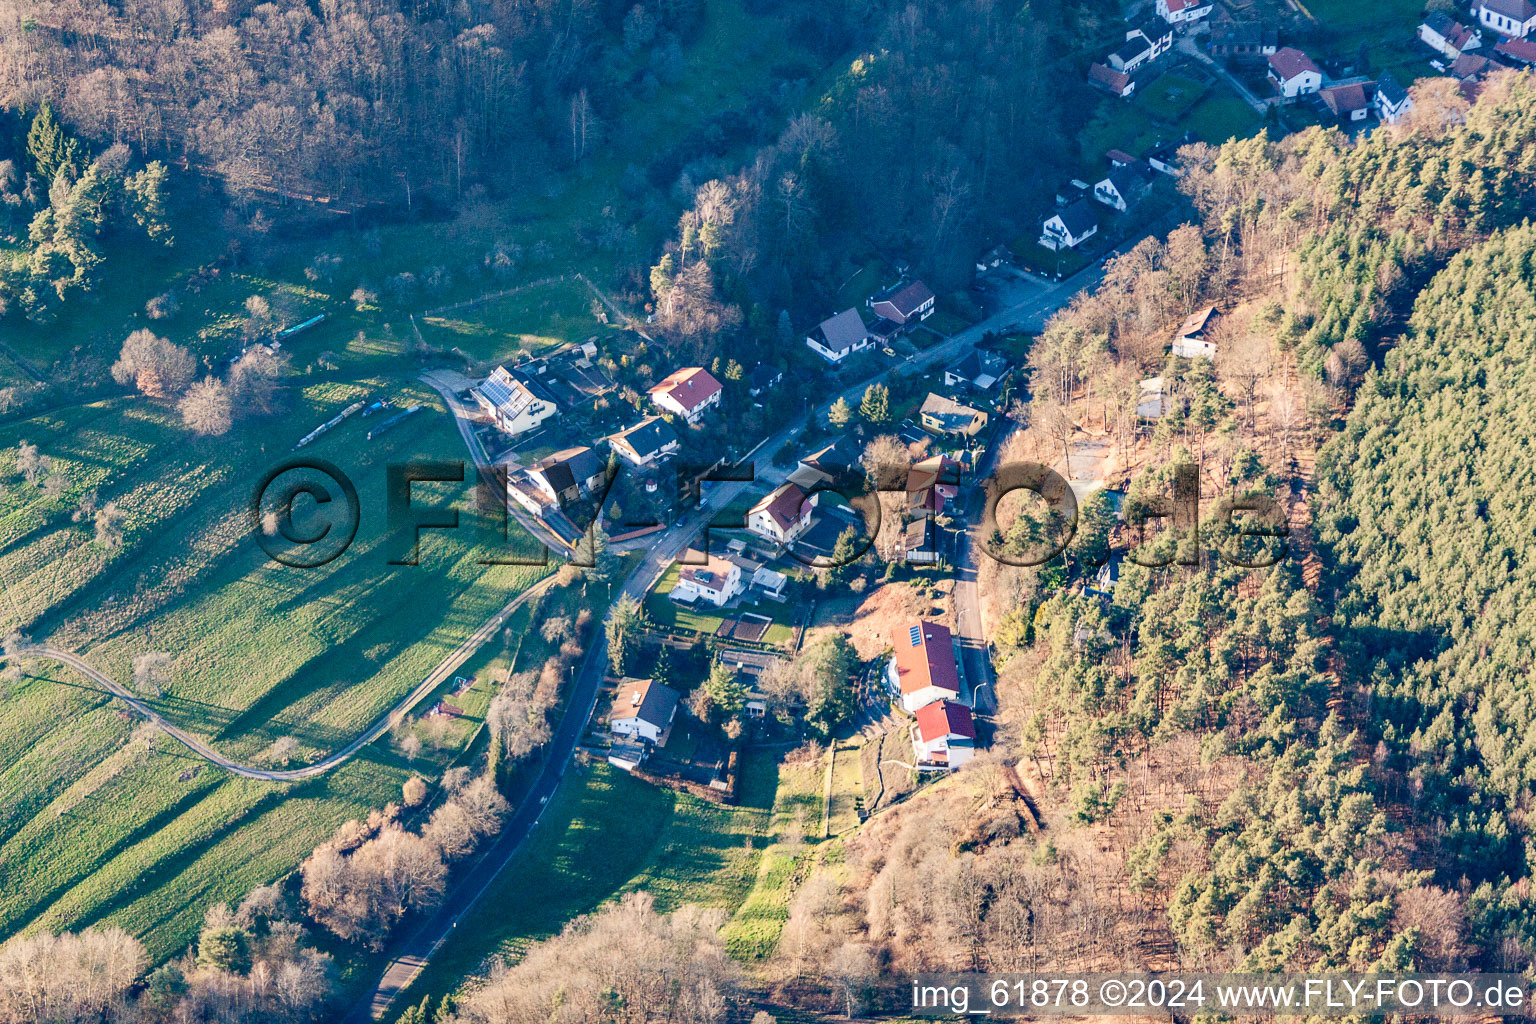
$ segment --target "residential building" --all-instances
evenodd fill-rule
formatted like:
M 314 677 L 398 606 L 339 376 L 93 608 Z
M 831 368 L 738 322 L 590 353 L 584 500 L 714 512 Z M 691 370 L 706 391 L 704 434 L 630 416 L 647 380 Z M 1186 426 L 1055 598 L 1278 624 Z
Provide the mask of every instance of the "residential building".
M 976 730 L 971 709 L 954 701 L 937 701 L 917 710 L 913 744 L 918 764 L 938 765 L 953 769 L 961 767 L 975 757 Z
M 1113 167 L 1127 167 L 1136 166 L 1139 162 L 1134 156 L 1122 150 L 1115 148 L 1107 151 L 1105 155 Z
M 905 487 L 907 510 L 920 510 L 933 515 L 943 513 L 946 508 L 958 496 L 962 470 L 961 464 L 948 456 L 939 454 L 916 463 L 908 471 Z
M 504 366 L 499 367 L 471 392 L 475 401 L 492 419 L 499 430 L 510 435 L 519 435 L 537 428 L 559 412 L 552 397 L 537 393 L 527 382 L 518 378 Z
M 1489 72 L 1498 68 L 1487 58 L 1475 53 L 1465 53 L 1456 59 L 1448 69 L 1449 74 L 1464 83 L 1481 81 Z
M 790 474 L 788 479 L 802 488 L 809 490 L 825 484 L 832 484 L 854 472 L 861 456 L 854 443 L 845 437 L 800 459 L 795 471 Z
M 783 378 L 782 370 L 764 363 L 757 363 L 748 374 L 747 379 L 749 394 L 754 398 L 762 395 L 779 384 Z
M 1235 63 L 1249 64 L 1275 53 L 1278 48 L 1278 32 L 1259 21 L 1248 18 L 1239 19 L 1226 15 L 1212 18 L 1208 46 L 1212 56 L 1229 59 Z
M 1528 0 L 1475 0 L 1471 11 L 1483 26 L 1506 36 L 1524 38 L 1536 31 L 1536 4 Z
M 988 414 L 944 396 L 929 392 L 920 409 L 920 419 L 925 429 L 942 434 L 959 434 L 973 436 L 981 431 L 988 422 Z
M 1362 121 L 1367 118 L 1372 105 L 1367 90 L 1367 83 L 1358 82 L 1331 86 L 1323 89 L 1318 93 L 1324 105 L 1342 125 Z
M 601 457 L 590 447 L 577 447 L 558 451 L 535 463 L 526 470 L 527 480 L 551 503 L 564 506 L 605 487 L 607 480 L 607 466 Z
M 608 714 L 609 732 L 614 737 L 632 738 L 651 744 L 664 745 L 672 727 L 679 700 L 679 693 L 668 686 L 650 679 L 623 678 L 619 682 Z
M 1184 358 L 1201 358 L 1214 359 L 1217 347 L 1208 335 L 1209 330 L 1219 319 L 1221 314 L 1213 305 L 1193 313 L 1183 321 L 1177 333 L 1172 346 L 1172 354 Z
M 907 326 L 912 322 L 925 320 L 934 312 L 936 301 L 934 294 L 920 279 L 908 282 L 903 281 L 877 292 L 867 300 L 867 305 L 878 316 L 901 326 Z
M 1210 15 L 1214 6 L 1212 0 L 1156 0 L 1155 8 L 1157 15 L 1170 25 L 1187 26 Z
M 1095 200 L 1120 212 L 1126 212 L 1129 207 L 1145 190 L 1145 181 L 1137 174 L 1128 168 L 1115 167 L 1093 187 Z
M 1190 144 L 1194 139 L 1187 133 L 1182 138 L 1171 142 L 1157 144 L 1147 155 L 1148 165 L 1155 171 L 1174 178 L 1183 176 L 1184 170 L 1178 156 L 1178 151 L 1184 146 Z
M 750 532 L 782 545 L 791 543 L 810 526 L 811 512 L 815 499 L 807 499 L 805 492 L 794 483 L 785 483 L 750 508 L 747 519 L 747 527 Z
M 1089 84 L 1119 98 L 1129 98 L 1135 91 L 1135 81 L 1129 73 L 1096 62 L 1090 65 L 1088 76 Z
M 1384 72 L 1378 79 L 1374 103 L 1379 119 L 1387 124 L 1395 124 L 1412 109 L 1412 100 L 1408 93 L 1390 72 Z
M 682 417 L 688 424 L 698 423 L 708 410 L 719 405 L 723 386 L 701 367 L 687 367 L 675 371 L 648 391 L 653 403 L 665 411 Z
M 964 386 L 987 392 L 1006 376 L 1011 368 L 1008 360 L 1001 354 L 974 348 L 945 371 L 945 386 L 950 387 Z
M 1098 232 L 1098 221 L 1090 200 L 1084 198 L 1045 219 L 1038 244 L 1053 251 L 1074 248 Z
M 1437 11 L 1427 15 L 1417 30 L 1417 38 L 1448 60 L 1454 61 L 1465 51 L 1478 48 L 1482 45 L 1481 35 L 1474 29 L 1467 27 L 1444 12 Z
M 1139 385 L 1139 392 L 1136 410 L 1138 417 L 1149 420 L 1155 420 L 1161 417 L 1166 410 L 1167 404 L 1163 378 L 1159 376 L 1142 380 Z
M 649 466 L 680 449 L 680 442 L 676 433 L 663 417 L 651 416 L 624 430 L 606 438 L 612 450 L 627 461 L 636 466 Z
M 893 654 L 885 669 L 885 681 L 892 694 L 899 696 L 902 707 L 910 713 L 937 701 L 957 700 L 960 695 L 958 664 L 951 631 L 941 624 L 915 620 L 896 630 L 892 638 Z
M 1127 33 L 1127 40 L 1108 56 L 1108 63 L 1111 68 L 1128 74 L 1133 73 L 1141 66 L 1153 59 L 1153 46 L 1138 30 Z
M 929 565 L 937 564 L 941 559 L 938 528 L 932 516 L 925 514 L 921 514 L 906 526 L 903 532 L 903 560 L 910 564 Z
M 1151 56 L 1154 60 L 1173 49 L 1174 43 L 1175 31 L 1172 25 L 1164 21 L 1144 21 L 1140 26 L 1126 31 L 1126 38 L 1130 39 L 1133 35 L 1139 35 L 1147 40 L 1152 50 Z
M 672 600 L 688 604 L 703 601 L 718 607 L 725 605 L 745 591 L 741 567 L 729 558 L 709 554 L 706 565 L 684 564 L 680 566 L 679 577 L 669 596 Z
M 829 362 L 839 363 L 852 354 L 868 347 L 871 342 L 871 336 L 857 309 L 849 308 L 821 322 L 806 338 L 806 345 Z
M 1293 99 L 1299 96 L 1316 92 L 1321 88 L 1322 80 L 1321 71 L 1308 55 L 1293 47 L 1285 47 L 1278 50 L 1268 58 L 1268 78 L 1283 97 Z
M 1509 38 L 1501 41 L 1494 47 L 1494 53 L 1507 65 L 1518 68 L 1528 68 L 1536 65 L 1536 42 L 1525 38 Z

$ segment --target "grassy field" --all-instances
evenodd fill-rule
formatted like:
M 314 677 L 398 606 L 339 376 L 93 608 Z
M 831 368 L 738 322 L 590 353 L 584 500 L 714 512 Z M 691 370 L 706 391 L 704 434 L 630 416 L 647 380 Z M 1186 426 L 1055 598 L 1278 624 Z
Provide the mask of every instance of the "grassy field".
M 574 278 L 562 278 L 532 285 L 513 293 L 439 315 L 419 318 L 423 334 L 431 344 L 457 348 L 479 363 L 514 361 L 521 354 L 533 354 L 593 335 L 603 328 L 590 309 L 595 297 L 586 284 Z
M 482 971 L 492 957 L 518 957 L 530 943 L 558 931 L 566 922 L 625 892 L 650 892 L 663 912 L 687 903 L 721 907 L 732 914 L 726 938 L 737 955 L 766 955 L 778 942 L 803 849 L 789 834 L 803 823 L 820 821 L 820 777 L 813 767 L 781 768 L 768 753 L 747 752 L 739 806 L 722 806 L 641 782 L 602 762 L 572 773 L 551 802 L 538 829 L 475 911 L 467 917 L 396 1007 L 415 1005 L 429 993 L 436 1000 L 458 988 L 465 977 Z
M 1193 108 L 1210 88 L 1210 82 L 1201 82 L 1173 72 L 1168 72 L 1138 91 L 1132 102 L 1157 119 L 1168 122 L 1177 121 Z
M 109 399 L 35 417 L 0 429 L 0 581 L 0 625 L 78 652 L 120 680 L 129 680 L 131 659 L 150 649 L 173 654 L 172 682 L 152 702 L 167 717 L 241 760 L 258 761 L 279 736 L 296 740 L 295 765 L 339 747 L 390 706 L 494 611 L 548 569 L 478 564 L 487 553 L 470 522 L 457 532 L 431 532 L 420 541 L 421 566 L 390 566 L 385 556 L 384 466 L 403 459 L 458 459 L 463 445 L 432 393 L 403 381 L 375 380 L 356 384 L 318 383 L 307 387 L 282 430 L 269 423 L 239 427 L 223 438 L 191 441 L 167 409 L 142 397 Z M 214 771 L 162 739 L 151 748 L 127 742 L 134 724 L 99 693 L 45 664 L 0 704 L 0 876 L 0 934 L 30 925 L 59 929 L 114 922 L 144 938 L 155 956 L 168 956 L 186 944 L 210 899 L 230 899 L 285 873 L 341 821 L 392 798 L 412 770 L 432 775 L 457 754 L 452 739 L 409 765 L 386 738 L 328 777 L 293 785 L 262 784 Z M 363 395 L 383 393 L 430 407 L 370 444 L 362 435 L 380 420 L 350 420 L 304 451 L 341 466 L 360 491 L 360 529 L 351 549 L 327 566 L 308 571 L 272 563 L 253 541 L 248 506 L 259 474 L 284 457 L 296 436 Z M 94 544 L 89 523 L 72 523 L 71 511 L 90 489 L 126 513 L 124 545 L 114 552 Z M 56 500 L 14 474 L 15 449 L 22 438 L 33 442 L 71 482 Z M 418 503 L 469 502 L 456 486 L 416 485 Z
M 418 340 L 407 314 L 580 270 L 598 282 L 638 281 L 677 216 L 675 205 L 627 197 L 618 184 L 639 154 L 684 153 L 695 133 L 769 89 L 780 65 L 806 53 L 777 20 L 752 17 L 737 0 L 710 0 L 703 33 L 685 48 L 683 76 L 658 99 L 636 96 L 630 108 L 614 111 L 605 148 L 581 170 L 539 191 L 467 203 L 453 219 L 334 231 L 315 243 L 257 242 L 192 290 L 191 275 L 220 259 L 227 243 L 218 223 L 226 204 L 183 177 L 172 194 L 175 247 L 136 243 L 111 250 L 91 300 L 69 302 L 46 328 L 8 318 L 5 340 L 42 368 L 95 361 L 81 382 L 97 385 L 128 332 L 147 325 L 213 364 L 239 346 L 247 297 L 268 296 L 282 327 L 323 311 L 329 319 L 284 344 L 297 372 L 293 412 L 213 439 L 190 439 L 170 407 L 136 396 L 99 396 L 0 424 L 0 632 L 15 628 L 76 651 L 123 681 L 136 654 L 163 649 L 175 657 L 173 681 L 154 702 L 165 715 L 236 758 L 258 760 L 277 738 L 294 737 L 298 764 L 336 747 L 391 704 L 483 620 L 547 569 L 487 566 L 470 530 L 423 535 L 421 567 L 389 566 L 384 551 L 384 465 L 411 458 L 462 459 L 462 444 L 433 392 L 416 383 Z M 0 938 L 23 928 L 122 924 L 162 960 L 183 950 L 210 901 L 232 899 L 289 871 L 340 822 L 394 798 L 410 773 L 434 774 L 456 758 L 490 698 L 489 676 L 508 665 L 536 668 L 548 651 L 494 643 L 461 671 L 480 679 L 455 701 L 467 712 L 410 764 L 388 736 L 322 779 L 281 787 L 240 780 L 202 766 L 165 742 L 131 742 L 135 723 L 98 692 L 49 667 L 3 693 L 0 728 Z M 247 507 L 255 480 L 303 434 L 355 400 L 384 394 L 428 410 L 370 444 L 362 436 L 375 421 L 350 420 L 307 450 L 347 471 L 361 492 L 361 531 L 348 553 L 318 571 L 271 565 L 251 541 Z M 587 287 L 571 278 L 419 324 L 428 346 L 462 349 L 472 361 L 589 336 L 596 328 Z M 116 551 L 94 545 L 89 517 L 77 524 L 70 515 L 92 490 L 126 513 L 124 545 Z M 64 495 L 51 499 L 13 471 L 19 441 L 34 442 L 70 480 Z M 742 876 L 715 894 L 740 901 L 749 885 L 756 855 L 733 845 L 719 857 Z M 690 855 L 658 849 L 645 878 L 685 885 Z M 484 271 L 484 255 L 499 242 L 522 250 L 516 270 L 500 279 Z M 170 288 L 181 292 L 179 314 L 150 322 L 144 302 Z M 686 805 L 667 820 L 712 831 L 720 822 Z M 417 501 L 448 503 L 456 485 L 420 484 Z M 628 819 L 590 839 L 630 847 Z M 305 272 L 322 253 L 337 262 L 319 274 Z M 376 296 L 356 304 L 349 297 L 360 284 Z M 0 385 L 17 372 L 0 359 Z

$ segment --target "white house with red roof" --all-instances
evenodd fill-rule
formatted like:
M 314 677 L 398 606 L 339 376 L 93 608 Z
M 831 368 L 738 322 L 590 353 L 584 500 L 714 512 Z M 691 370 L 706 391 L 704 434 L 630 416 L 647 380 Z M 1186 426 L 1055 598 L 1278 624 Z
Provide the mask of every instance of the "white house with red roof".
M 1536 32 L 1536 4 L 1528 0 L 1477 0 L 1472 7 L 1472 13 L 1477 16 L 1483 26 L 1506 36 L 1523 38 Z
M 1211 15 L 1214 5 L 1212 0 L 1156 0 L 1156 12 L 1163 20 L 1172 25 L 1190 24 Z
M 937 765 L 953 769 L 962 766 L 975 756 L 976 731 L 971 709 L 957 701 L 939 700 L 917 709 L 913 738 L 914 753 L 919 764 Z
M 1318 92 L 1322 84 L 1322 73 L 1316 64 L 1301 50 L 1291 47 L 1282 47 L 1268 58 L 1269 69 L 1268 77 L 1280 94 L 1289 100 L 1299 96 Z
M 893 693 L 899 694 L 902 707 L 910 713 L 938 701 L 959 699 L 960 689 L 957 661 L 951 631 L 944 625 L 918 620 L 898 629 L 892 638 L 894 653 L 886 669 L 886 683 Z
M 653 402 L 660 408 L 681 417 L 690 424 L 697 423 L 709 409 L 719 405 L 722 393 L 722 385 L 701 367 L 687 367 L 675 371 L 648 391 Z
M 810 526 L 811 511 L 816 499 L 808 499 L 804 491 L 794 483 L 786 483 L 771 492 L 750 509 L 747 518 L 747 527 L 750 532 L 782 545 L 790 544 Z

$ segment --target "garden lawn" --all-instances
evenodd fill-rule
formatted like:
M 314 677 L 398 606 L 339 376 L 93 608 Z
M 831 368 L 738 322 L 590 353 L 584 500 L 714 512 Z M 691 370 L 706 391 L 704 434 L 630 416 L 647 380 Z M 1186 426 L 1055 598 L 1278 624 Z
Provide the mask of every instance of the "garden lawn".
M 296 741 L 291 765 L 306 763 L 344 744 L 392 705 L 497 609 L 549 570 L 541 566 L 488 566 L 470 514 L 461 531 L 427 531 L 420 542 L 420 566 L 390 566 L 385 553 L 384 468 L 389 461 L 462 458 L 462 442 L 432 392 L 405 380 L 317 384 L 304 389 L 292 416 L 242 425 L 220 438 L 193 440 L 168 409 L 138 395 L 85 404 L 10 424 L 0 431 L 0 570 L 6 586 L 0 625 L 76 652 L 126 683 L 134 656 L 164 650 L 174 657 L 171 681 L 160 695 L 141 691 L 162 714 L 236 759 L 258 763 L 279 737 Z M 392 800 L 413 770 L 432 777 L 458 754 L 451 742 L 408 765 L 386 736 L 341 769 L 308 783 L 277 785 L 239 779 L 205 765 L 168 740 L 130 744 L 134 722 L 119 706 L 50 663 L 37 662 L 31 679 L 0 702 L 0 871 L 0 935 L 37 923 L 56 930 L 117 923 L 145 940 L 157 958 L 185 947 L 210 899 L 229 900 L 288 872 L 341 821 Z M 360 529 L 353 547 L 326 567 L 307 570 L 272 564 L 254 541 L 248 508 L 258 476 L 285 457 L 296 436 L 362 397 L 386 393 L 427 408 L 371 443 L 364 437 L 383 417 L 350 419 L 303 452 L 334 462 L 354 481 L 361 499 Z M 77 525 L 69 514 L 91 489 L 126 513 L 123 546 L 112 551 L 93 542 L 89 519 Z M 13 473 L 16 444 L 25 437 L 71 480 L 62 497 L 54 500 Z M 417 484 L 415 502 L 467 506 L 472 497 L 458 485 Z
M 426 994 L 437 1000 L 458 988 L 467 976 L 484 971 L 493 957 L 518 958 L 530 943 L 553 934 L 571 920 L 626 892 L 649 892 L 664 913 L 687 903 L 719 907 L 736 916 L 726 930 L 733 954 L 748 946 L 772 948 L 788 912 L 787 888 L 794 874 L 772 858 L 764 871 L 764 850 L 776 850 L 791 826 L 820 820 L 819 775 L 777 765 L 768 751 L 745 751 L 739 806 L 723 806 L 643 782 L 601 761 L 568 773 L 533 834 L 477 906 L 462 921 L 413 986 L 397 1000 L 396 1011 L 418 1004 Z

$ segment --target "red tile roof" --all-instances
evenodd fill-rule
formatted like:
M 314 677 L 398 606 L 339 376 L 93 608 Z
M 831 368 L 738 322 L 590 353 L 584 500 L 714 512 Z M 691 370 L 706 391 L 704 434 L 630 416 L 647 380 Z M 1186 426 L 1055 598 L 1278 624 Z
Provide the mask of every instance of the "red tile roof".
M 690 414 L 722 389 L 720 383 L 701 367 L 688 367 L 676 371 L 647 391 L 651 395 L 667 394 Z
M 1321 73 L 1319 68 L 1304 52 L 1292 47 L 1285 47 L 1278 50 L 1268 58 L 1270 66 L 1287 81 L 1305 72 Z
M 1510 38 L 1501 42 L 1495 47 L 1495 51 L 1522 63 L 1530 64 L 1536 62 L 1536 43 L 1531 40 L 1522 38 Z
M 1335 115 L 1344 115 L 1354 111 L 1367 109 L 1369 105 L 1364 86 L 1358 82 L 1353 84 L 1336 86 L 1323 90 L 1322 95 L 1323 101 Z
M 964 705 L 956 702 L 944 700 L 933 702 L 919 709 L 916 714 L 920 737 L 925 744 L 952 735 L 975 739 L 976 735 L 974 720 L 970 709 Z
M 1111 149 L 1105 155 L 1111 162 L 1128 165 L 1133 165 L 1138 162 L 1136 158 L 1122 150 L 1118 149 Z
M 806 495 L 796 484 L 786 483 L 762 499 L 749 511 L 749 515 L 765 510 L 782 532 L 787 532 L 798 522 L 801 517 Z
M 898 628 L 892 638 L 894 647 L 898 684 L 903 695 L 915 693 L 929 686 L 935 686 L 958 694 L 960 690 L 951 632 L 947 627 L 935 623 L 914 621 L 904 627 Z
M 1100 63 L 1095 63 L 1090 66 L 1089 75 L 1090 82 L 1105 87 L 1117 95 L 1122 95 L 1132 79 L 1124 72 L 1116 71 Z

